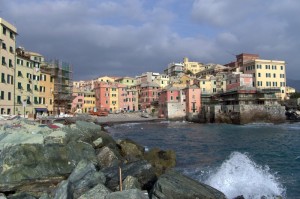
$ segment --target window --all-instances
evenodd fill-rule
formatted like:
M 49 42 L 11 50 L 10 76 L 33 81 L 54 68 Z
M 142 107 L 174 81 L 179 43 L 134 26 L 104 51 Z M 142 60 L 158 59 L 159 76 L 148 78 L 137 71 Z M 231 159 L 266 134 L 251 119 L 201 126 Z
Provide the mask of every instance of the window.
M 20 59 L 17 59 L 17 64 L 20 64 Z
M 21 96 L 17 96 L 17 102 L 18 104 L 22 104 L 21 100 Z
M 10 38 L 13 39 L 14 39 L 14 34 L 11 30 L 10 32 Z
M 10 46 L 10 51 L 9 49 L 10 53 L 14 53 L 14 51 L 13 47 Z
M 1 91 L 1 98 L 0 99 L 3 100 L 4 100 L 4 91 Z
M 173 100 L 173 96 L 171 96 L 171 102 Z
M 3 41 L 2 44 L 2 49 L 6 50 L 6 45 Z
M 49 104 L 52 105 L 52 99 L 50 99 Z
M 7 74 L 7 82 L 9 85 L 10 81 L 10 76 L 11 75 Z
M 280 66 L 280 68 L 282 71 L 284 67 L 282 66 Z
M 3 35 L 6 35 L 6 27 L 3 27 Z
M 21 82 L 18 82 L 18 89 L 23 89 Z
M 280 74 L 280 78 L 284 78 L 286 76 L 284 74 Z
M 23 77 L 22 72 L 20 71 L 18 71 L 18 77 Z
M 258 73 L 258 77 L 261 77 L 261 73 Z
M 8 100 L 11 100 L 11 92 L 8 92 Z
M 2 65 L 5 66 L 6 66 L 5 56 L 4 58 L 2 55 Z
M 29 91 L 30 93 L 31 89 L 30 84 L 27 84 L 27 91 Z
M 274 78 L 276 78 L 276 74 L 274 72 L 273 77 Z
M 1 78 L 1 83 L 5 83 L 6 82 L 5 79 L 5 75 L 6 74 L 2 73 Z
M 9 67 L 13 67 L 13 64 L 11 59 L 9 59 Z

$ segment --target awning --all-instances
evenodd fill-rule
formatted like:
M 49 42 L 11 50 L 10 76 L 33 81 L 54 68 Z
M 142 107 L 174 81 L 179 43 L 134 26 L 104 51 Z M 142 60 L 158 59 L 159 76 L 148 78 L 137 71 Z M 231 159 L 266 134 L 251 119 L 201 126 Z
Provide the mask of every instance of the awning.
M 49 110 L 46 108 L 35 108 L 35 111 L 38 112 L 47 112 Z

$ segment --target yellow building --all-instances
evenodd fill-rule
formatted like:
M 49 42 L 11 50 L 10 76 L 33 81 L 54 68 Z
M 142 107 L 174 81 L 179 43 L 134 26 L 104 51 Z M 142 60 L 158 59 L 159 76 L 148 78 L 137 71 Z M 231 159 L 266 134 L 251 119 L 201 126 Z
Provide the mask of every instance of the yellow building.
M 15 114 L 14 107 L 14 95 L 15 95 L 14 91 L 15 87 L 14 81 L 15 57 L 15 51 L 16 41 L 17 29 L 11 24 L 4 20 L 5 19 L 0 18 L 0 55 L 1 59 L 0 72 L 0 109 L 0 114 Z
M 207 77 L 202 79 L 198 79 L 198 84 L 201 90 L 201 93 L 204 94 L 216 94 L 217 92 L 217 78 L 214 76 L 207 76 Z
M 53 77 L 51 77 L 51 73 L 48 72 L 50 71 L 44 70 L 44 69 L 43 63 L 41 67 L 40 82 L 40 90 L 39 97 L 45 99 L 45 102 L 44 107 L 48 109 L 49 115 L 52 115 L 54 110 L 53 107 L 54 98 L 53 93 L 54 84 Z
M 94 109 L 95 107 L 95 93 L 91 91 L 83 91 L 84 98 L 84 102 L 82 108 L 82 112 L 84 113 L 88 113 L 89 111 Z
M 132 77 L 121 77 L 123 78 L 119 78 L 114 81 L 117 82 L 118 82 L 127 86 L 127 88 L 129 88 L 135 85 L 136 85 L 136 79 Z
M 165 74 L 161 74 L 157 76 L 156 76 L 153 81 L 154 82 L 160 86 L 162 88 L 164 88 L 169 85 L 169 80 L 170 82 L 169 76 Z
M 22 48 L 17 48 L 16 51 L 17 56 L 16 57 L 16 61 L 17 61 L 16 65 L 15 88 L 16 86 L 15 93 L 15 114 L 28 115 L 30 114 L 32 118 L 34 114 L 39 112 L 40 114 L 47 111 L 45 105 L 45 97 L 40 97 L 40 92 L 44 92 L 46 88 L 41 88 L 40 83 L 40 79 L 41 75 L 40 70 L 40 62 L 36 61 Z
M 185 56 L 183 60 L 184 72 L 188 72 L 189 71 L 193 74 L 199 73 L 199 72 L 203 70 L 203 64 L 198 62 L 190 62 L 188 58 L 186 57 Z
M 254 59 L 256 60 L 251 60 L 247 62 L 242 66 L 241 71 L 245 73 L 246 74 L 253 74 L 253 86 L 257 88 L 273 90 L 276 92 L 276 96 L 280 99 L 283 100 L 287 98 L 286 91 L 286 70 L 285 61 Z
M 115 82 L 116 77 L 115 79 L 115 77 L 103 76 L 104 77 L 100 77 L 96 79 L 96 81 L 103 82 Z
M 110 111 L 113 112 L 118 111 L 119 109 L 119 94 L 118 96 L 119 91 L 118 86 L 116 84 L 112 84 L 110 88 L 109 87 L 110 91 Z

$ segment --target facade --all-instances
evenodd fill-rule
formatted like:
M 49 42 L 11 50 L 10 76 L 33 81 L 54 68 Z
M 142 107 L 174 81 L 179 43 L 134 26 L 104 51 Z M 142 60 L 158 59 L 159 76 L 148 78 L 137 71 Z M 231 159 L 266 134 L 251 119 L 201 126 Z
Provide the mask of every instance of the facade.
M 189 85 L 183 89 L 179 87 L 174 87 L 170 85 L 161 91 L 159 97 L 159 109 L 158 113 L 159 117 L 164 117 L 170 119 L 186 118 L 189 120 L 197 120 L 201 109 L 201 92 L 200 88 L 196 85 Z
M 115 82 L 115 79 L 117 78 L 106 76 L 101 76 L 103 77 L 99 77 L 95 80 L 97 81 L 104 82 Z
M 84 96 L 83 92 L 79 89 L 75 87 L 73 87 L 73 91 L 72 96 L 73 98 L 71 110 L 72 113 L 83 113 L 84 97 Z
M 184 70 L 185 73 L 189 71 L 191 72 L 189 73 L 195 74 L 199 73 L 202 69 L 203 71 L 203 64 L 198 62 L 190 62 L 188 58 L 186 56 L 183 60 L 183 64 Z
M 103 109 L 110 110 L 110 96 L 111 98 L 110 91 L 110 84 L 106 82 L 102 81 L 103 82 L 97 82 L 95 83 L 95 87 L 94 89 L 96 102 L 95 102 L 97 109 Z
M 153 104 L 158 103 L 158 95 L 161 90 L 160 86 L 157 84 L 153 82 L 148 82 L 146 83 L 142 83 L 139 87 L 139 98 L 138 96 L 139 104 L 139 110 L 143 110 L 150 109 Z
M 133 111 L 133 112 L 138 110 L 138 91 L 135 89 L 133 88 L 129 88 L 131 89 L 127 89 L 127 94 L 126 98 L 127 108 L 128 111 Z
M 87 113 L 95 108 L 95 94 L 94 92 L 90 90 L 88 91 L 89 90 L 84 90 L 82 93 L 84 98 L 83 101 L 84 99 L 83 103 L 82 110 L 83 113 Z
M 156 78 L 157 77 L 161 75 L 159 73 L 151 72 L 144 72 L 146 73 L 142 73 L 140 76 L 136 76 L 136 85 L 139 85 L 140 84 L 154 81 Z
M 164 74 L 159 74 L 161 75 L 156 76 L 153 81 L 153 82 L 157 84 L 162 88 L 163 88 L 169 85 L 169 80 L 170 80 L 168 75 Z
M 11 24 L 4 20 L 5 19 L 0 18 L 0 52 L 1 62 L 0 66 L 1 70 L 0 90 L 0 114 L 15 114 L 15 109 L 14 107 L 15 101 L 14 97 L 15 93 L 15 86 L 14 82 L 15 74 L 14 75 L 15 67 L 15 55 L 16 41 L 17 29 Z
M 227 92 L 228 90 L 235 89 L 239 87 L 252 87 L 253 83 L 253 81 L 252 74 L 244 74 L 235 72 L 229 75 L 228 76 L 226 86 L 226 88 Z
M 253 76 L 253 86 L 257 88 L 272 89 L 277 92 L 276 95 L 279 99 L 283 100 L 287 98 L 286 93 L 286 70 L 285 61 L 284 61 L 256 59 L 247 62 L 243 64 L 242 71 L 246 74 L 252 74 Z
M 73 87 L 77 88 L 81 90 L 93 90 L 94 88 L 94 82 L 95 84 L 96 80 L 89 80 L 85 81 L 81 80 L 82 81 L 73 81 Z
M 40 66 L 41 63 L 27 52 L 22 48 L 17 48 L 16 51 L 17 56 L 16 57 L 16 66 L 15 71 L 16 69 L 15 84 L 16 87 L 15 92 L 15 113 L 27 116 L 33 117 L 34 114 L 42 114 L 48 112 L 46 105 L 46 97 L 44 94 L 46 91 L 46 86 L 41 84 L 41 77 L 44 81 L 44 77 L 45 76 L 41 75 Z
M 165 68 L 164 73 L 171 77 L 172 76 L 177 76 L 179 74 L 184 72 L 184 65 L 181 63 L 170 63 L 166 69 Z
M 123 78 L 119 78 L 114 81 L 122 84 L 123 84 L 127 86 L 127 88 L 131 88 L 129 87 L 136 85 L 136 79 L 132 77 L 121 77 Z
M 214 76 L 218 73 L 223 72 L 227 72 L 231 70 L 231 68 L 229 67 L 218 64 L 214 64 L 210 63 L 210 64 L 203 65 L 203 70 L 197 73 L 196 76 L 198 78 L 206 78 L 204 77 L 212 75 Z

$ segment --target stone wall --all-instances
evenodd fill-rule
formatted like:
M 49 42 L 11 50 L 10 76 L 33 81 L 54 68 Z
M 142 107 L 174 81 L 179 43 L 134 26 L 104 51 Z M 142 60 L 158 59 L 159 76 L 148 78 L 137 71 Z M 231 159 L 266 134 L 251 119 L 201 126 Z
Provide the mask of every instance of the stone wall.
M 212 113 L 210 114 L 214 115 L 214 119 L 213 120 L 218 123 L 228 123 L 243 124 L 255 122 L 266 122 L 277 123 L 284 122 L 286 118 L 285 115 L 285 106 L 275 105 L 272 106 L 268 105 L 216 105 L 213 110 L 211 108 Z

